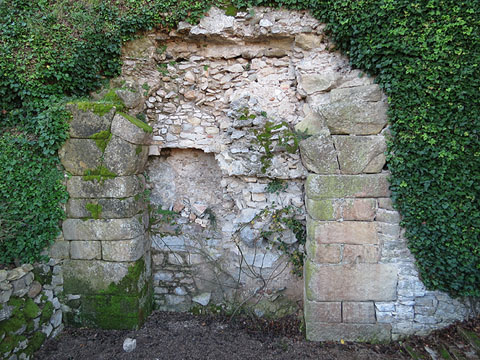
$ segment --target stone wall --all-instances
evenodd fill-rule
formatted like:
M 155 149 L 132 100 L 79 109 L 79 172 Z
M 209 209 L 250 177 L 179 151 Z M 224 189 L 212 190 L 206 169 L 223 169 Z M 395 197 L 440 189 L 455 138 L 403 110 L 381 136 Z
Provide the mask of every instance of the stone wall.
M 0 270 L 0 358 L 5 359 L 29 359 L 32 355 L 43 343 L 46 339 L 54 337 L 63 329 L 62 318 L 62 308 L 59 298 L 63 290 L 63 280 L 60 267 L 57 260 L 51 260 L 46 264 L 33 266 L 28 264 L 11 270 Z
M 71 138 L 61 151 L 62 162 L 70 175 L 66 183 L 71 197 L 67 206 L 68 219 L 63 224 L 63 239 L 54 246 L 65 259 L 64 269 L 67 318 L 71 323 L 118 328 L 104 319 L 114 317 L 122 292 L 128 291 L 129 327 L 138 326 L 148 309 L 149 282 L 153 280 L 154 302 L 157 309 L 183 311 L 193 307 L 226 304 L 250 306 L 258 315 L 283 315 L 303 306 L 309 340 L 389 340 L 412 334 L 423 334 L 469 316 L 474 309 L 441 293 L 424 290 L 405 242 L 398 213 L 392 208 L 385 162 L 388 101 L 373 79 L 349 67 L 347 59 L 334 51 L 323 33 L 323 26 L 306 13 L 258 8 L 227 17 L 222 10 L 213 7 L 197 26 L 182 23 L 171 33 L 153 32 L 124 46 L 122 75 L 110 83 L 113 88 L 94 95 L 101 102 L 72 104 Z M 304 280 L 294 275 L 293 261 L 305 252 Z M 302 236 L 286 224 L 305 224 L 307 231 L 305 247 Z M 141 120 L 148 122 L 154 130 L 151 139 L 145 131 L 150 129 Z M 106 99 L 114 100 L 117 107 L 105 106 Z M 277 221 L 279 217 L 288 217 L 288 222 Z M 118 112 L 122 106 L 129 115 Z

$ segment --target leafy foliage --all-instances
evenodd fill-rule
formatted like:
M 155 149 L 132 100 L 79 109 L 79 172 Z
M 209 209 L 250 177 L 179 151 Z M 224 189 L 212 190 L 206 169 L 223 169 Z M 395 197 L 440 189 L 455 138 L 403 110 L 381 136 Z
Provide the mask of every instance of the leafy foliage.
M 308 9 L 318 18 L 327 23 L 331 38 L 350 58 L 352 65 L 374 75 L 389 98 L 391 131 L 388 162 L 391 173 L 391 190 L 396 206 L 402 214 L 410 249 L 415 255 L 423 280 L 429 288 L 443 290 L 455 296 L 480 296 L 480 211 L 479 206 L 480 184 L 480 65 L 480 2 L 460 0 L 233 0 L 230 4 L 238 10 L 254 5 Z M 194 23 L 208 7 L 209 1 L 187 0 L 82 0 L 78 1 L 56 0 L 12 0 L 0 2 L 0 135 L 0 159 L 1 261 L 7 263 L 18 257 L 27 262 L 37 258 L 42 247 L 56 235 L 62 214 L 57 204 L 65 199 L 65 192 L 61 185 L 56 152 L 65 138 L 67 113 L 57 103 L 65 96 L 81 96 L 98 87 L 104 79 L 119 74 L 121 44 L 140 31 L 155 27 L 168 28 L 183 20 Z M 271 148 L 267 139 L 263 143 L 267 155 Z

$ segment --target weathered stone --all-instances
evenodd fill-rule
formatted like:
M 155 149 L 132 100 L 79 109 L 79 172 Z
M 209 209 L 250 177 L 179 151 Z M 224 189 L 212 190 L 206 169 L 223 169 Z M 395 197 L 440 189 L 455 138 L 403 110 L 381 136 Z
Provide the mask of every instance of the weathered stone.
M 210 301 L 211 297 L 211 293 L 207 292 L 208 293 L 203 293 L 193 297 L 192 300 L 192 301 L 197 303 L 203 306 L 207 306 Z
M 393 224 L 398 224 L 400 221 L 400 216 L 398 212 L 396 211 L 387 210 L 383 209 L 378 209 L 375 220 L 381 222 L 383 222 Z
M 309 74 L 302 74 L 299 79 L 299 84 L 304 91 L 309 95 L 313 94 L 317 92 L 325 92 L 330 90 L 335 87 L 340 81 L 342 77 L 340 73 L 331 70 L 329 71 L 322 71 L 321 73 Z
M 387 301 L 396 299 L 397 269 L 394 265 L 388 264 L 356 264 L 328 266 L 316 265 L 310 261 L 306 261 L 305 278 L 305 287 L 308 300 L 319 301 Z
M 315 220 L 322 220 L 326 221 L 331 220 L 335 220 L 339 219 L 338 209 L 334 200 L 332 199 L 326 199 L 318 200 L 306 199 L 306 208 L 309 215 Z
M 73 175 L 84 175 L 86 170 L 96 168 L 101 165 L 102 152 L 95 143 L 95 140 L 89 139 L 77 139 L 73 138 L 67 140 L 63 146 L 59 151 L 59 156 L 63 166 L 64 166 L 66 171 Z
M 8 273 L 6 270 L 0 270 L 0 282 L 5 281 L 7 279 Z
M 108 262 L 97 260 L 66 260 L 63 267 L 64 277 L 64 291 L 68 294 L 95 294 L 101 291 L 107 290 L 111 282 L 117 283 L 124 278 L 128 271 L 128 268 L 131 263 Z
M 57 240 L 49 247 L 48 252 L 48 253 L 51 258 L 58 259 L 67 259 L 69 258 L 70 250 L 70 242 L 66 241 L 65 242 L 62 237 L 62 240 Z
M 70 255 L 72 259 L 81 259 L 86 260 L 101 259 L 101 246 L 99 241 L 72 241 L 70 248 Z
M 152 56 L 157 48 L 153 39 L 149 37 L 142 37 L 126 42 L 122 47 L 122 55 L 129 58 L 142 59 L 146 59 Z
M 225 15 L 226 14 L 216 7 L 212 7 L 209 11 L 209 16 L 202 17 L 199 24 L 197 26 L 193 26 L 190 31 L 190 35 L 203 35 L 208 36 L 213 35 L 217 35 L 221 34 L 225 31 L 232 30 L 234 23 L 234 17 Z
M 136 347 L 136 339 L 126 338 L 123 343 L 123 350 L 128 353 L 132 352 Z
M 8 271 L 7 278 L 8 281 L 14 281 L 20 279 L 25 276 L 28 272 L 26 271 L 21 267 L 18 267 Z
M 144 252 L 145 241 L 145 237 L 143 235 L 131 240 L 107 241 L 102 241 L 102 256 L 103 260 L 110 261 L 135 261 L 139 259 L 143 256 Z
M 109 112 L 102 116 L 98 116 L 89 110 L 85 111 L 79 110 L 77 104 L 70 104 L 66 107 L 72 112 L 72 119 L 69 125 L 69 134 L 71 138 L 81 138 L 88 139 L 93 135 L 103 131 L 109 131 L 112 119 L 115 113 L 115 108 L 113 107 Z
M 295 36 L 295 45 L 305 50 L 311 50 L 320 47 L 322 42 L 323 37 L 322 35 L 308 34 L 302 33 Z
M 144 234 L 144 226 L 141 222 L 139 217 L 132 217 L 134 218 L 116 219 L 105 219 L 95 220 L 91 219 L 87 220 L 75 219 L 68 219 L 63 222 L 63 232 L 65 240 L 127 240 L 132 239 Z
M 359 86 L 358 87 L 333 89 L 330 93 L 330 102 L 326 104 L 315 104 L 316 100 L 312 94 L 311 105 L 321 115 L 332 134 L 371 135 L 377 134 L 387 125 L 387 102 L 382 97 L 381 91 L 377 85 Z
M 383 209 L 390 210 L 394 210 L 391 198 L 379 198 L 378 201 L 378 207 Z
M 328 244 L 336 243 L 351 244 L 378 244 L 378 236 L 374 222 L 347 221 L 339 222 L 324 222 L 318 221 L 315 226 L 314 234 L 311 238 L 319 243 Z
M 375 218 L 376 210 L 376 203 L 375 199 L 346 199 L 343 208 L 343 220 L 360 220 L 371 221 Z
M 348 323 L 372 323 L 372 324 L 376 322 L 375 313 L 374 302 L 342 302 L 342 308 L 343 322 Z
M 150 134 L 143 128 L 136 125 L 130 121 L 124 116 L 120 114 L 116 114 L 112 122 L 111 129 L 111 133 L 131 143 L 139 145 L 145 145 L 149 143 Z M 137 121 L 140 122 L 140 120 Z
M 383 174 L 360 175 L 342 175 L 338 176 L 332 175 L 319 175 L 313 174 L 308 176 L 305 184 L 306 196 L 311 199 L 323 199 L 334 198 L 355 197 L 359 198 L 370 197 L 384 197 L 389 196 L 389 191 L 388 174 Z
M 37 281 L 34 281 L 30 286 L 30 287 L 28 291 L 28 296 L 33 299 L 34 298 L 40 293 L 42 289 L 42 285 Z
M 330 174 L 338 172 L 338 165 L 336 152 L 332 140 L 330 136 L 322 135 L 316 135 L 310 137 L 307 139 L 300 142 L 300 149 L 303 165 L 309 170 L 318 174 Z
M 10 318 L 13 312 L 14 307 L 1 302 L 0 304 L 2 305 L 0 308 L 0 322 Z M 0 342 L 4 340 L 3 339 L 0 335 Z M 0 296 L 1 298 L 1 294 Z
M 383 342 L 391 341 L 391 324 L 348 324 L 344 323 L 338 324 L 313 323 L 306 320 L 306 336 L 308 340 L 315 341 L 338 341 L 342 340 L 347 341 Z
M 304 308 L 304 316 L 309 322 L 314 323 L 342 323 L 342 302 L 317 302 L 306 300 Z
M 341 259 L 341 244 L 319 244 L 313 241 L 309 241 L 307 244 L 307 252 L 310 259 L 315 262 L 320 264 L 324 263 L 328 263 L 333 264 L 340 263 Z
M 129 89 L 119 89 L 115 91 L 117 95 L 121 100 L 126 107 L 130 109 L 135 108 L 144 102 L 144 98 L 142 95 L 143 92 L 140 86 L 136 90 L 135 88 Z
M 345 245 L 343 253 L 343 263 L 377 263 L 379 259 L 380 255 L 380 251 L 378 246 L 374 245 Z
M 386 142 L 384 136 L 333 136 L 335 147 L 338 153 L 338 160 L 341 172 L 347 174 L 372 173 L 378 173 L 382 171 L 385 161 Z
M 61 310 L 57 310 L 53 315 L 51 319 L 50 318 L 50 322 L 54 328 L 56 328 L 61 325 L 62 319 L 62 312 Z
M 92 216 L 91 212 L 86 209 L 87 204 L 97 204 L 101 210 L 99 214 L 98 213 L 99 218 L 127 218 L 132 217 L 145 209 L 144 201 L 138 197 L 127 197 L 129 198 L 117 199 L 80 199 L 70 198 L 66 205 L 66 213 L 69 218 L 91 218 Z
M 320 135 L 329 136 L 330 132 L 325 124 L 324 120 L 318 113 L 313 111 L 307 107 L 306 112 L 304 119 L 295 126 L 295 130 L 299 132 L 304 133 L 307 135 Z
M 28 293 L 29 288 L 26 283 L 25 281 L 25 277 L 24 277 L 17 280 L 13 280 L 11 283 L 13 287 L 13 292 L 12 294 L 13 296 L 22 297 L 26 294 Z
M 111 171 L 120 176 L 137 174 L 142 172 L 146 163 L 148 155 L 148 146 L 136 145 L 130 143 L 114 135 L 105 149 L 104 158 L 104 165 Z
M 83 177 L 75 176 L 70 177 L 67 181 L 67 190 L 71 198 L 122 198 L 131 197 L 136 195 L 143 191 L 143 176 L 133 175 L 131 176 L 124 176 L 106 179 L 102 182 L 94 181 L 86 181 Z
M 13 290 L 11 289 L 1 289 L 0 292 L 0 303 L 2 304 L 8 302 L 12 294 Z M 9 285 L 11 286 L 10 283 Z

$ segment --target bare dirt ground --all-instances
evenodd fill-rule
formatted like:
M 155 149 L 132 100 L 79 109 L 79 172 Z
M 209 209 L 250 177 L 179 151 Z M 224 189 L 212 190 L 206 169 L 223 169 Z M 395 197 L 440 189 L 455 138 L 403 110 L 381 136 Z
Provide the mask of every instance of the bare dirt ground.
M 318 359 L 363 359 L 367 360 L 388 359 L 479 359 L 480 349 L 480 317 L 434 333 L 427 337 L 413 337 L 405 341 L 386 344 L 337 343 L 333 342 L 319 343 L 307 342 L 300 331 L 300 321 L 295 317 L 289 317 L 276 321 L 245 317 L 237 317 L 232 320 L 221 316 L 196 316 L 184 313 L 154 312 L 140 330 L 125 331 L 66 328 L 57 338 L 47 341 L 35 355 L 35 359 L 61 360 L 74 359 L 212 359 L 218 360 L 251 359 Z M 136 339 L 136 349 L 129 353 L 123 351 L 123 343 L 126 337 Z

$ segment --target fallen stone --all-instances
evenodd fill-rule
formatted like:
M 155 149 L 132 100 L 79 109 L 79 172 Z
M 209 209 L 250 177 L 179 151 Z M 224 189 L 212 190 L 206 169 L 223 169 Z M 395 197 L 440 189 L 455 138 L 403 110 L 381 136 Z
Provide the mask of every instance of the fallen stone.
M 126 338 L 123 343 L 123 350 L 128 353 L 132 352 L 136 347 L 136 339 Z
M 207 306 L 210 301 L 211 297 L 211 293 L 207 292 L 193 297 L 192 300 L 192 301 L 197 303 L 203 306 Z

